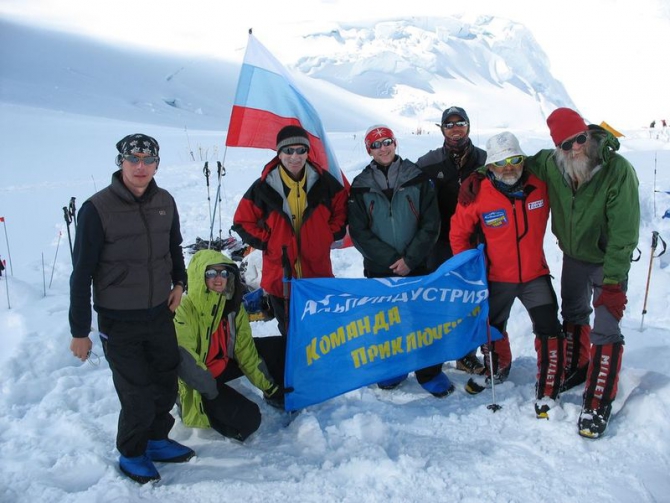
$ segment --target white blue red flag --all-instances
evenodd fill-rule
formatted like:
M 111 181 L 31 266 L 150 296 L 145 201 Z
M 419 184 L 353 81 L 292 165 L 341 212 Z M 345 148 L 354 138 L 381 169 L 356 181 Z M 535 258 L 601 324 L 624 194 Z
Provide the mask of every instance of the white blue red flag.
M 344 185 L 349 186 L 341 171 L 317 112 L 313 106 L 301 92 L 291 76 L 282 65 L 254 36 L 250 34 L 237 88 L 226 141 L 226 146 L 232 146 L 275 149 L 277 133 L 286 125 L 298 125 L 310 134 L 310 145 L 309 160 L 326 169 L 339 181 Z

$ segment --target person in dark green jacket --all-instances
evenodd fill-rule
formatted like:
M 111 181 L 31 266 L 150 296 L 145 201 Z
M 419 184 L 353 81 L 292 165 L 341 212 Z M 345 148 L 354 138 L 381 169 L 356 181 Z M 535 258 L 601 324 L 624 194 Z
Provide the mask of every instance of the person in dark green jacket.
M 546 120 L 556 148 L 543 150 L 526 159 L 525 168 L 547 183 L 551 210 L 552 230 L 564 255 L 561 277 L 561 311 L 566 338 L 566 364 L 561 392 L 586 382 L 581 413 L 578 420 L 578 431 L 581 436 L 595 439 L 602 436 L 607 426 L 617 391 L 624 341 L 620 326 L 627 299 L 626 294 L 631 258 L 638 242 L 640 221 L 639 184 L 634 168 L 627 160 L 617 153 L 620 143 L 608 130 L 596 125 L 588 125 L 576 111 L 568 108 L 557 108 Z M 462 184 L 458 202 L 468 206 L 474 199 L 484 174 L 477 171 Z M 593 313 L 593 328 L 589 325 Z
M 247 312 L 242 303 L 243 291 L 238 268 L 232 260 L 216 250 L 201 250 L 194 255 L 188 266 L 188 292 L 183 298 L 174 319 L 181 358 L 179 369 L 179 401 L 182 420 L 186 426 L 205 428 L 211 427 L 224 436 L 243 441 L 260 427 L 261 417 L 258 405 L 227 384 L 244 374 L 254 386 L 261 390 L 266 401 L 274 407 L 283 408 L 284 345 L 281 336 L 253 338 Z
M 587 125 L 579 113 L 567 108 L 559 108 L 550 114 L 547 121 L 556 149 L 541 151 L 526 160 L 526 168 L 548 184 L 553 232 L 564 255 L 561 278 L 562 315 L 567 342 L 563 391 L 586 381 L 582 409 L 578 422 L 579 434 L 585 437 L 598 438 L 604 433 L 617 391 L 618 377 L 622 359 L 624 339 L 620 329 L 620 322 L 627 302 L 626 291 L 631 258 L 638 241 L 640 217 L 638 180 L 634 169 L 628 161 L 617 153 L 619 142 L 610 132 L 596 125 Z M 593 328 L 588 324 L 595 309 Z
M 415 164 L 396 155 L 396 139 L 391 129 L 384 125 L 376 125 L 368 129 L 365 136 L 365 145 L 373 160 L 352 182 L 348 204 L 349 230 L 352 241 L 364 258 L 364 275 L 369 278 L 424 275 L 428 273 L 427 262 L 428 255 L 437 239 L 440 228 L 440 218 L 435 192 L 429 178 Z M 436 397 L 446 397 L 455 389 L 439 364 L 414 372 L 421 386 Z M 403 375 L 378 383 L 381 389 L 394 389 L 408 376 Z

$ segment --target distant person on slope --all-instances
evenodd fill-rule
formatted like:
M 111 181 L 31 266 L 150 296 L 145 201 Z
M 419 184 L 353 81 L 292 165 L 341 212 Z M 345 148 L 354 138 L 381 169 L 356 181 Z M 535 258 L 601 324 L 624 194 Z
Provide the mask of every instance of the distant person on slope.
M 349 232 L 355 246 L 364 257 L 364 277 L 371 278 L 426 275 L 428 271 L 426 264 L 428 254 L 439 234 L 440 220 L 435 192 L 429 179 L 415 164 L 396 155 L 396 139 L 391 129 L 384 125 L 375 125 L 368 129 L 364 138 L 366 149 L 372 160 L 352 182 L 348 205 L 349 215 Z M 421 386 L 436 397 L 446 397 L 455 390 L 440 364 L 415 371 L 417 380 Z M 379 388 L 389 390 L 398 386 L 407 378 L 406 374 L 378 383 Z
M 242 304 L 243 292 L 239 269 L 232 260 L 216 250 L 201 250 L 194 254 L 188 266 L 188 291 L 177 310 L 174 322 L 181 354 L 179 392 L 181 417 L 186 426 L 205 428 L 210 426 L 222 435 L 242 441 L 258 429 L 261 422 L 259 406 L 227 384 L 243 375 L 255 386 L 262 391 L 265 399 L 270 405 L 283 409 L 284 346 L 282 336 L 253 338 L 247 312 Z
M 286 248 L 288 264 L 292 278 L 310 278 L 333 277 L 330 253 L 333 242 L 342 239 L 346 232 L 346 209 L 347 191 L 330 173 L 314 163 L 308 162 L 310 143 L 308 133 L 303 128 L 291 125 L 281 129 L 277 136 L 277 155 L 264 168 L 260 178 L 253 183 L 240 202 L 235 213 L 233 228 L 247 244 L 263 252 L 263 260 L 261 286 L 269 295 L 280 333 L 287 338 L 287 322 L 283 278 L 283 248 Z
M 472 394 L 482 391 L 493 379 L 496 384 L 506 380 L 511 369 L 512 357 L 508 337 L 505 330 L 514 300 L 519 299 L 527 310 L 532 321 L 537 355 L 537 373 L 535 409 L 537 418 L 548 418 L 548 413 L 559 393 L 563 368 L 564 336 L 558 316 L 558 303 L 552 284 L 543 248 L 543 244 L 549 213 L 549 204 L 546 184 L 524 169 L 525 156 L 516 137 L 512 133 L 504 132 L 490 138 L 487 143 L 486 176 L 473 203 L 466 206 L 459 204 L 451 221 L 450 236 L 451 247 L 456 254 L 472 248 L 472 237 L 480 228 L 484 237 L 488 269 L 490 323 L 504 335 L 503 339 L 482 346 L 486 362 L 486 378 L 472 378 L 466 385 L 466 391 Z M 490 364 L 495 374 L 491 375 Z
M 121 471 L 136 482 L 144 483 L 161 479 L 154 462 L 185 462 L 195 454 L 191 449 L 167 438 L 175 421 L 170 412 L 177 398 L 177 371 L 180 359 L 172 316 L 179 304 L 187 279 L 182 250 L 179 217 L 174 199 L 167 191 L 158 187 L 154 179 L 159 163 L 159 146 L 155 139 L 143 134 L 131 134 L 116 143 L 118 169 L 112 176 L 111 184 L 88 199 L 80 208 L 74 250 L 74 266 L 70 281 L 70 326 L 72 337 L 70 348 L 74 356 L 85 362 L 93 345 L 88 335 L 91 330 L 91 282 L 93 286 L 93 307 L 97 311 L 99 334 L 121 405 L 116 444 L 121 455 L 119 460 Z
M 631 164 L 617 152 L 620 143 L 611 133 L 597 125 L 587 125 L 578 113 L 568 108 L 558 108 L 548 116 L 547 122 L 555 149 L 541 151 L 526 160 L 526 168 L 548 184 L 553 230 L 564 256 L 561 278 L 561 309 L 566 335 L 566 364 L 563 391 L 586 381 L 582 409 L 578 422 L 579 435 L 589 438 L 599 438 L 605 431 L 617 392 L 618 378 L 622 360 L 624 339 L 619 326 L 627 300 L 626 294 L 631 256 L 638 242 L 640 218 L 640 210 L 637 175 Z M 472 176 L 463 184 L 458 201 L 467 204 L 477 191 L 478 177 Z M 593 330 L 588 324 L 594 311 Z
M 440 234 L 427 259 L 427 267 L 430 272 L 435 270 L 453 255 L 449 240 L 450 222 L 456 209 L 458 192 L 461 184 L 475 169 L 484 166 L 487 152 L 473 145 L 470 136 L 470 120 L 465 110 L 457 106 L 451 106 L 443 111 L 441 122 L 438 126 L 444 138 L 443 145 L 439 148 L 428 152 L 417 160 L 416 165 L 429 176 L 435 188 L 441 221 Z M 474 350 L 456 362 L 456 368 L 471 374 L 483 374 L 485 370 Z

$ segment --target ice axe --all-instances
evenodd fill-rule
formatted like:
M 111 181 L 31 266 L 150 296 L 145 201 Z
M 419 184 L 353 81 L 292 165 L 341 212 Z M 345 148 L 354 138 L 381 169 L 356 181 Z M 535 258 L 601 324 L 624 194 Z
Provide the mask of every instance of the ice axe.
M 652 271 L 653 259 L 659 257 L 665 253 L 667 246 L 665 242 L 657 231 L 652 231 L 652 241 L 650 259 L 647 278 L 646 285 L 640 329 L 640 331 L 643 331 L 644 317 L 647 312 L 647 304 L 649 289 L 651 275 Z M 658 245 L 658 240 L 662 241 L 663 248 L 661 252 L 657 255 L 654 254 Z

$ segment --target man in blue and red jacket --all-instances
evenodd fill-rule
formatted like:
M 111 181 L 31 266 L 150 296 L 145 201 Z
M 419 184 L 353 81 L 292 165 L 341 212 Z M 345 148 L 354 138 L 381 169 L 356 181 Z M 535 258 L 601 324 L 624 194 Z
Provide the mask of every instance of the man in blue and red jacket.
M 333 277 L 330 253 L 332 243 L 345 237 L 347 214 L 346 205 L 348 192 L 330 173 L 308 159 L 310 147 L 308 133 L 300 126 L 286 126 L 280 130 L 277 136 L 277 155 L 264 168 L 260 178 L 248 189 L 235 212 L 233 228 L 247 244 L 263 251 L 263 261 L 261 287 L 267 292 L 282 335 L 286 338 L 287 330 L 283 279 L 284 275 L 282 257 L 283 247 L 286 247 L 292 278 Z
M 488 266 L 490 324 L 504 334 L 502 339 L 482 348 L 486 362 L 486 378 L 484 384 L 503 381 L 508 377 L 512 362 L 510 346 L 505 329 L 514 300 L 518 298 L 527 310 L 532 321 L 536 337 L 535 344 L 537 355 L 536 414 L 538 418 L 548 418 L 548 413 L 559 393 L 563 366 L 564 338 L 561 324 L 558 318 L 558 303 L 553 289 L 543 248 L 543 242 L 549 215 L 549 203 L 546 183 L 524 170 L 525 156 L 515 136 L 508 132 L 502 132 L 487 141 L 486 177 L 482 180 L 480 190 L 472 204 L 465 206 L 459 203 L 451 222 L 450 242 L 455 255 L 472 247 L 471 237 L 480 228 L 485 240 Z M 466 386 L 466 392 L 477 393 L 484 387 L 472 378 Z M 492 358 L 493 375 L 491 375 L 489 358 Z

